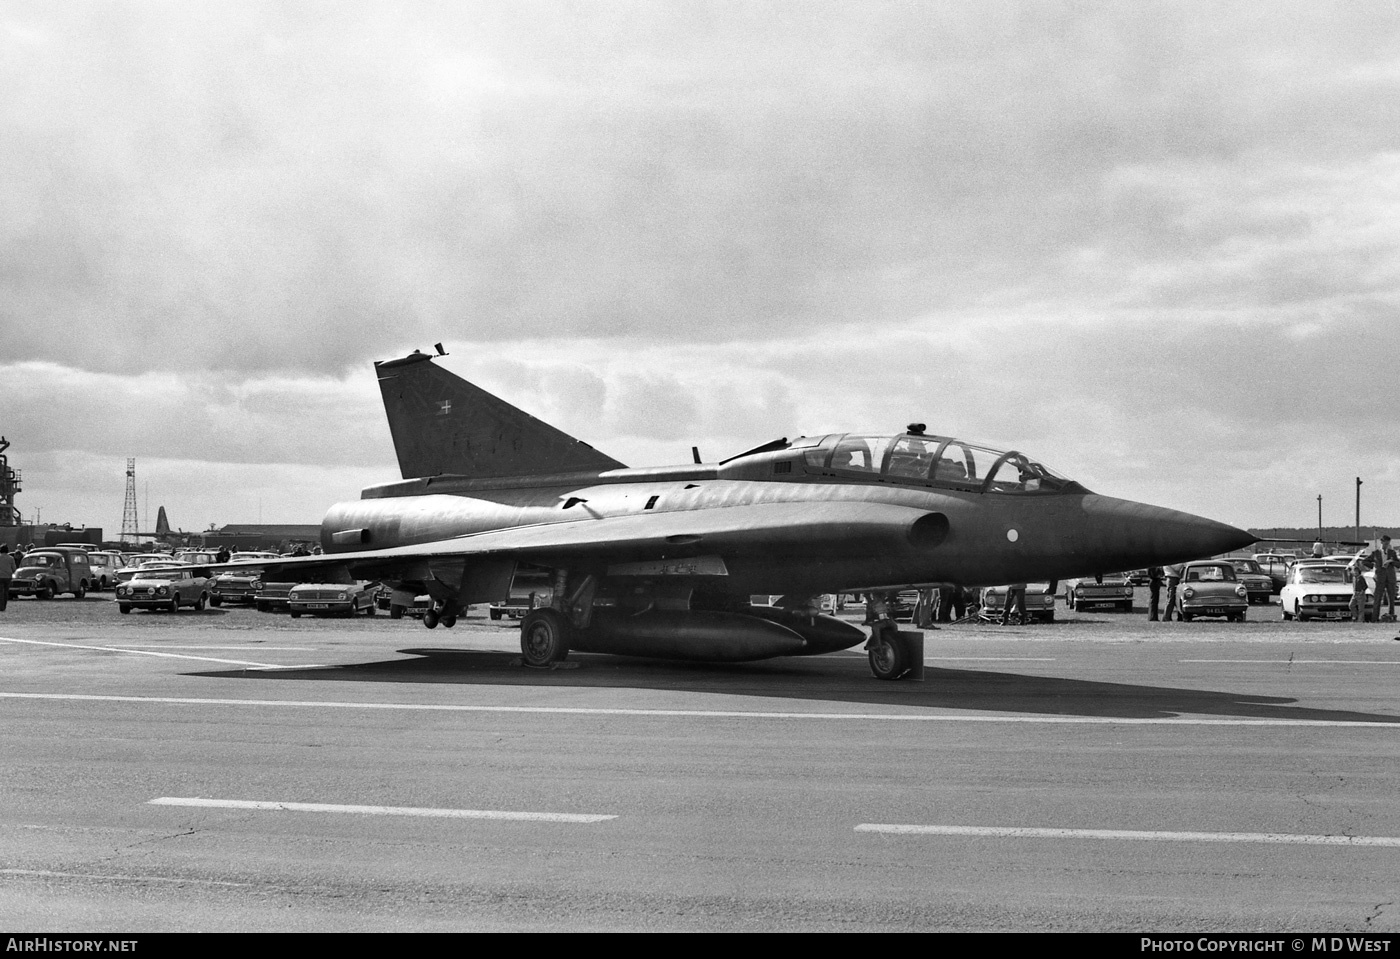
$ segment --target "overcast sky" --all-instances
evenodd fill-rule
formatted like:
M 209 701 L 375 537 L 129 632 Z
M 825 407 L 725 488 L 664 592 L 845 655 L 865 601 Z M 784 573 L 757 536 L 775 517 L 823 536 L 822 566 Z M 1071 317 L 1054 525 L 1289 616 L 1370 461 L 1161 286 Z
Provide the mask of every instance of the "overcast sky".
M 399 476 L 370 364 L 443 341 L 449 368 L 630 465 L 721 458 L 776 437 L 842 431 L 893 432 L 914 420 L 982 444 L 1022 450 L 1100 492 L 1193 511 L 1241 526 L 1311 525 L 1322 493 L 1326 524 L 1352 523 L 1355 475 L 1364 478 L 1362 523 L 1400 523 L 1400 311 L 1400 6 L 1393 0 L 1189 3 L 1093 2 L 523 2 L 104 2 L 0 0 L 0 428 L 24 477 L 23 516 L 121 529 L 126 457 L 136 456 L 143 528 L 162 504 L 182 529 L 237 522 L 318 522 L 329 504 Z

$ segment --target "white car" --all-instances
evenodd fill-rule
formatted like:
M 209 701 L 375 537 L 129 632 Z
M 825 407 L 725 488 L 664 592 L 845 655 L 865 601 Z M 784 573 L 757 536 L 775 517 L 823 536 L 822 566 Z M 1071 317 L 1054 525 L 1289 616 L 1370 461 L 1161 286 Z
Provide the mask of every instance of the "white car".
M 1291 569 L 1287 582 L 1279 592 L 1284 620 L 1333 619 L 1350 619 L 1350 605 L 1353 593 L 1353 576 L 1345 565 L 1321 562 L 1300 562 Z

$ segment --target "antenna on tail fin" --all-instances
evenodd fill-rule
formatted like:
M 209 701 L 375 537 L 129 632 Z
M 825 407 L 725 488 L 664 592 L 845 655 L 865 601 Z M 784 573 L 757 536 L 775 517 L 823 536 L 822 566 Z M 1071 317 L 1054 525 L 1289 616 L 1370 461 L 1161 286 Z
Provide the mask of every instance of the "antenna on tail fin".
M 409 479 L 449 473 L 473 477 L 488 477 L 595 471 L 624 468 L 623 464 L 436 365 L 430 355 L 417 351 L 403 358 L 374 363 L 403 479 Z M 437 343 L 438 355 L 447 355 Z

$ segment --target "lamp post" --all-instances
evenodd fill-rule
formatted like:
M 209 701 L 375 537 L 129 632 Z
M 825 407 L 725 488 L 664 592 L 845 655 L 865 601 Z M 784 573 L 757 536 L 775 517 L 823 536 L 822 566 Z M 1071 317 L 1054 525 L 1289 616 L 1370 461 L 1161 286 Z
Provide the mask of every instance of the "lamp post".
M 1355 478 L 1356 491 L 1355 538 L 1360 543 L 1360 498 L 1362 482 L 1363 482 L 1359 476 Z
M 1318 541 L 1322 541 L 1323 537 L 1322 504 L 1323 497 L 1319 493 L 1317 497 L 1318 507 Z

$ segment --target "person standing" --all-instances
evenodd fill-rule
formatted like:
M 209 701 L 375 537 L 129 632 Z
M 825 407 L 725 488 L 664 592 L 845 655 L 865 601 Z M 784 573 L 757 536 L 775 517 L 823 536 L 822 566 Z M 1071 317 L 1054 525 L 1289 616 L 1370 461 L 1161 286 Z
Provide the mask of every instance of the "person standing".
M 1011 623 L 1020 624 L 1025 620 L 1025 599 L 1027 584 L 1023 583 L 1017 583 L 1008 585 L 1001 622 L 1004 626 Z
M 960 621 L 967 616 L 969 603 L 967 587 L 955 584 L 951 587 L 950 596 L 950 604 L 954 620 Z
M 933 622 L 937 613 L 937 590 L 932 587 L 923 587 L 918 590 L 918 597 L 913 612 L 913 623 L 916 628 L 924 629 L 933 627 Z
M 1164 617 L 1165 621 L 1171 621 L 1174 613 L 1180 618 L 1180 614 L 1176 611 L 1177 599 L 1177 592 L 1182 574 L 1182 566 L 1176 565 L 1163 568 L 1167 589 Z
M 1372 614 L 1372 622 L 1380 622 L 1381 609 L 1383 597 L 1388 598 L 1388 610 L 1391 621 L 1394 621 L 1396 597 L 1396 569 L 1400 564 L 1400 558 L 1391 546 L 1391 539 L 1388 534 L 1381 537 L 1379 547 L 1370 554 L 1366 565 L 1375 571 L 1375 581 Z
M 1153 566 L 1148 568 L 1149 604 L 1148 621 L 1159 621 L 1159 604 L 1163 575 L 1162 567 Z
M 9 554 L 9 544 L 0 544 L 0 613 L 7 609 L 9 588 L 16 568 L 15 561 Z
M 1364 575 L 1366 557 L 1364 551 L 1358 553 L 1348 567 L 1348 572 L 1352 579 L 1352 598 L 1349 606 L 1352 622 L 1363 622 L 1367 619 L 1366 606 L 1366 583 Z

